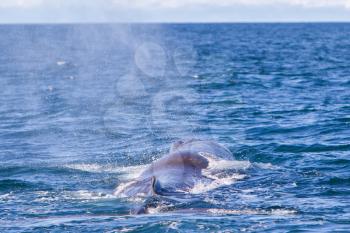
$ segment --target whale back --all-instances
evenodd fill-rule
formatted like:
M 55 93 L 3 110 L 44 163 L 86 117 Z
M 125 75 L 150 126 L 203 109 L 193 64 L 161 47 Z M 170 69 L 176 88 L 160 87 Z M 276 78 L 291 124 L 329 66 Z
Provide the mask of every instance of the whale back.
M 204 180 L 209 179 L 202 176 L 202 169 L 207 168 L 209 163 L 207 159 L 199 154 L 188 151 L 176 151 L 176 152 L 168 154 L 157 160 L 144 170 L 139 177 L 123 186 L 117 188 L 116 195 L 129 196 L 127 197 L 140 195 L 149 196 L 156 194 L 175 193 L 178 191 L 187 191 L 195 185 L 200 180 Z
M 179 140 L 171 145 L 170 152 L 152 163 L 136 178 L 126 183 L 120 184 L 115 191 L 115 195 L 122 197 L 137 197 L 141 196 L 146 197 L 144 203 L 131 213 L 139 214 L 148 213 L 149 208 L 162 204 L 164 198 L 169 199 L 175 197 L 176 199 L 187 198 L 187 192 L 198 183 L 205 184 L 214 180 L 203 175 L 201 170 L 208 168 L 209 164 L 209 160 L 221 159 L 232 160 L 233 156 L 229 150 L 224 146 L 212 141 L 193 139 L 188 140 Z
M 231 152 L 224 146 L 215 142 L 207 140 L 191 139 L 187 140 L 180 140 L 172 144 L 170 149 L 170 153 L 172 153 L 184 151 L 190 151 L 191 153 L 198 154 L 206 155 L 210 157 L 215 157 L 228 160 L 232 160 L 233 156 Z

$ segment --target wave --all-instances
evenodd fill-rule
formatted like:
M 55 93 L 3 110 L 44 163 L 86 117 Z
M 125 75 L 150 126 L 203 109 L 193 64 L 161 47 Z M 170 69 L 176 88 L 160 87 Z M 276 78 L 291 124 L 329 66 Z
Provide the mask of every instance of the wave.
M 15 179 L 3 179 L 5 180 L 0 180 L 0 189 L 1 191 L 12 190 L 10 191 L 19 190 L 28 189 L 37 187 L 37 184 L 36 184 L 26 181 Z

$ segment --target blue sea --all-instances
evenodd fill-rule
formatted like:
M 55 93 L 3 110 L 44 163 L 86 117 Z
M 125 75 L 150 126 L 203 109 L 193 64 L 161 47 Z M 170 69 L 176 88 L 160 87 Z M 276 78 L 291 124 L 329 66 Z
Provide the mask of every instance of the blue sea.
M 132 24 L 0 25 L 0 232 L 305 232 L 350 232 L 350 24 Z M 129 210 L 138 205 L 138 201 L 114 196 L 114 191 L 117 186 L 137 175 L 145 165 L 167 153 L 171 143 L 181 138 L 200 138 L 214 140 L 228 147 L 233 155 L 230 168 L 225 171 L 225 164 L 221 164 L 223 178 L 216 186 L 196 189 L 198 198 L 174 205 L 173 211 L 155 212 L 143 215 L 132 215 Z M 203 212 L 200 208 L 212 210 Z

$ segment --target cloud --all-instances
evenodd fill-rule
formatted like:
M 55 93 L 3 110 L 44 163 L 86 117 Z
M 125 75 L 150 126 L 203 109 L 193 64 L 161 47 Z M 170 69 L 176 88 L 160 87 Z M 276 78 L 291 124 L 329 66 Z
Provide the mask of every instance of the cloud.
M 112 0 L 112 5 L 121 7 L 142 8 L 147 8 L 151 7 L 164 8 L 178 8 L 190 6 L 207 6 L 224 7 L 240 5 L 244 5 L 248 6 L 251 5 L 255 6 L 276 5 L 274 4 L 283 5 L 299 6 L 311 8 L 309 7 L 343 7 L 350 8 L 350 0 L 214 0 L 216 1 L 210 0 L 141 0 Z
M 86 7 L 98 7 L 137 8 L 174 8 L 191 7 L 202 6 L 225 7 L 241 5 L 250 6 L 282 5 L 299 6 L 310 8 L 319 7 L 337 7 L 350 8 L 350 0 L 214 0 L 216 1 L 210 0 L 98 0 L 100 1 L 92 0 L 72 0 L 68 1 L 64 0 L 0 0 L 0 8 L 23 8 L 46 7 L 63 7 L 76 6 L 80 5 Z
M 350 8 L 350 0 L 288 0 L 289 4 L 294 5 L 300 5 L 306 7 L 341 7 Z
M 3 8 L 27 8 L 39 6 L 43 4 L 43 0 L 1 0 L 0 3 L 0 7 Z
M 0 23 L 9 23 L 50 22 L 55 23 L 86 22 L 229 22 L 244 21 L 251 22 L 260 21 L 264 22 L 299 21 L 305 21 L 309 22 L 314 21 L 350 21 L 350 0 L 0 0 Z

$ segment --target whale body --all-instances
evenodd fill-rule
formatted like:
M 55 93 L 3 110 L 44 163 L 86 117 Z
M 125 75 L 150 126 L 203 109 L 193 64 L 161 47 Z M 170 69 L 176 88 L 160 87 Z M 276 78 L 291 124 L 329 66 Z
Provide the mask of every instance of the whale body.
M 211 179 L 202 175 L 202 170 L 207 168 L 209 164 L 208 157 L 215 158 L 231 159 L 233 154 L 225 147 L 215 142 L 196 139 L 191 139 L 189 140 L 180 140 L 172 144 L 169 153 L 152 163 L 135 179 L 125 184 L 119 185 L 114 193 L 118 196 L 127 197 L 161 195 L 169 195 L 180 192 L 186 192 L 193 188 L 196 183 L 210 181 Z

